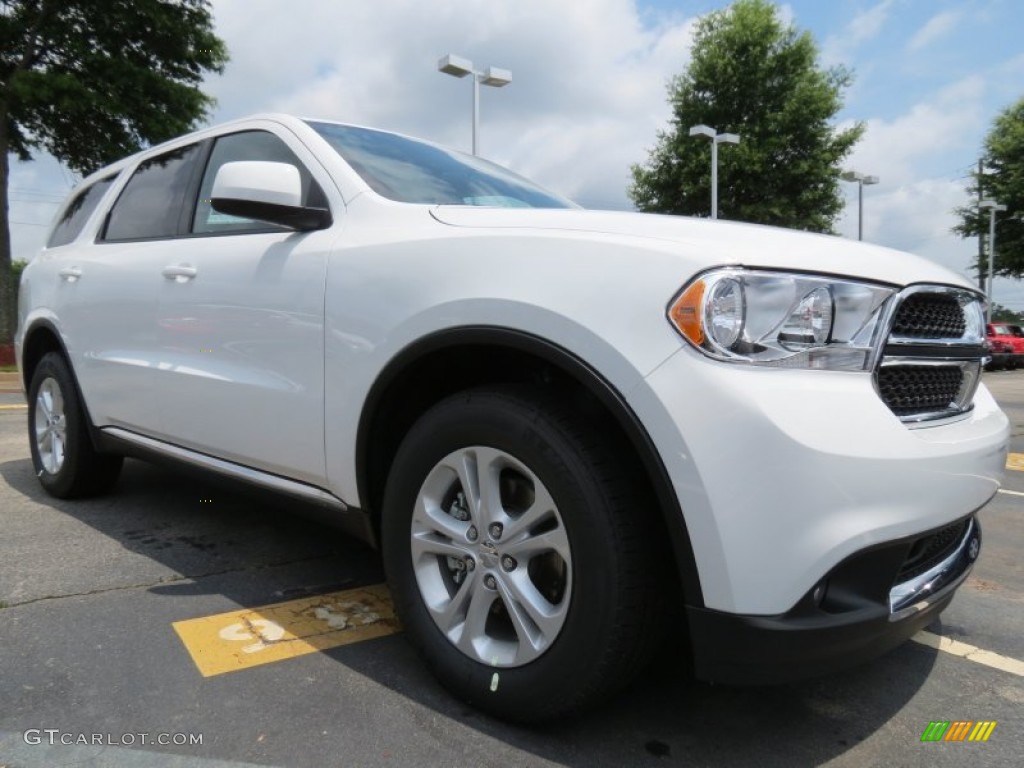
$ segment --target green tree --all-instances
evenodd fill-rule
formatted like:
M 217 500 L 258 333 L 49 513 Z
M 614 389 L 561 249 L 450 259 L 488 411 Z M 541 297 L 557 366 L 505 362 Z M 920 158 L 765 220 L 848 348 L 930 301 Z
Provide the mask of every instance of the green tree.
M 1001 322 L 1015 324 L 1020 324 L 1024 323 L 1024 312 L 1015 311 L 1009 308 L 1003 306 L 997 303 L 993 303 L 991 310 L 992 322 Z
M 22 161 L 30 159 L 33 151 L 47 151 L 76 171 L 86 173 L 149 144 L 157 143 L 193 129 L 213 103 L 199 88 L 205 72 L 221 72 L 228 56 L 223 42 L 214 34 L 208 0 L 0 0 L 0 345 L 11 343 L 16 323 L 16 285 L 12 279 L 8 195 L 10 153 Z
M 719 145 L 719 205 L 721 217 L 829 233 L 844 204 L 839 187 L 840 165 L 864 131 L 862 123 L 839 132 L 830 122 L 842 105 L 841 94 L 851 81 L 851 73 L 843 67 L 819 69 L 817 47 L 810 35 L 782 22 L 775 6 L 763 0 L 738 0 L 728 8 L 706 15 L 696 25 L 691 61 L 686 70 L 669 81 L 669 99 L 674 114 L 670 130 L 660 132 L 645 166 L 633 166 L 633 184 L 627 192 L 641 211 L 702 216 L 710 215 L 710 146 L 707 138 L 688 136 L 689 127 L 700 123 L 742 136 L 740 145 Z
M 1024 97 L 996 117 L 984 143 L 981 174 L 975 173 L 973 183 L 968 189 L 972 202 L 955 210 L 961 221 L 953 230 L 964 237 L 982 236 L 987 242 L 990 224 L 990 214 L 986 209 L 979 212 L 977 201 L 981 198 L 995 199 L 999 203 L 1007 206 L 1007 212 L 996 214 L 996 249 L 994 265 L 994 274 L 1018 278 L 1024 276 Z M 980 278 L 987 275 L 987 245 L 975 266 Z

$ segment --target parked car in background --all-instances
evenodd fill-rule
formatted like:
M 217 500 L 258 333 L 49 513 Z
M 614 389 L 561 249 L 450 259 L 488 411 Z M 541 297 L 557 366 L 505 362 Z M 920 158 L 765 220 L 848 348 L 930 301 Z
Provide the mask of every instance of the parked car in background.
M 700 678 L 725 683 L 765 683 L 823 673 L 885 653 L 936 619 L 966 578 L 982 546 L 977 512 L 997 493 L 1005 465 L 1009 423 L 982 382 L 985 298 L 964 278 L 922 258 L 855 241 L 726 221 L 585 210 L 490 162 L 392 132 L 269 114 L 215 127 L 146 150 L 90 175 L 59 212 L 46 246 L 22 274 L 16 351 L 29 405 L 28 429 L 34 471 L 45 490 L 60 499 L 99 493 L 114 486 L 124 455 L 181 462 L 314 504 L 344 527 L 381 548 L 392 598 L 406 635 L 441 681 L 459 696 L 500 717 L 546 722 L 596 702 L 625 686 L 654 655 L 675 615 L 688 635 L 674 638 Z
M 1007 368 L 1014 369 L 1024 363 L 1024 333 L 1018 335 L 1013 332 L 1010 325 L 996 322 L 986 324 L 986 337 L 989 341 L 1000 342 L 1004 347 L 1008 345 L 1011 350 L 1010 359 L 1006 364 Z M 1019 331 L 1021 326 L 1016 326 Z
M 1016 365 L 1012 344 L 1008 342 L 999 340 L 992 338 L 986 338 L 984 344 L 989 356 L 989 360 L 986 364 L 985 369 L 990 370 L 1015 369 Z

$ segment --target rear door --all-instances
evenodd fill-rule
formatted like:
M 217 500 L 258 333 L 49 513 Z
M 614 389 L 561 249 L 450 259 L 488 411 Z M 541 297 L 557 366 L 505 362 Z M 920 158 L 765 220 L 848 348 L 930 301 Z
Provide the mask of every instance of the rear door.
M 93 243 L 80 241 L 67 247 L 60 266 L 63 329 L 74 368 L 94 422 L 100 426 L 117 425 L 148 434 L 159 434 L 162 428 L 155 398 L 155 371 L 159 358 L 156 309 L 161 287 L 160 267 L 169 259 L 182 226 L 183 202 L 198 170 L 203 147 L 195 142 L 141 162 L 132 172 L 106 215 Z M 58 242 L 65 237 L 59 224 L 53 233 Z

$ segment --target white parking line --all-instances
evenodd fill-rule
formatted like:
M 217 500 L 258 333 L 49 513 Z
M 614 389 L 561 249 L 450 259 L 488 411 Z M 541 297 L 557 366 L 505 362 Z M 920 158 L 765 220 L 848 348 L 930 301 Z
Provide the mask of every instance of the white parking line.
M 1024 662 L 945 637 L 925 631 L 921 631 L 912 638 L 916 642 L 941 651 L 993 668 L 1019 676 L 1024 677 Z
M 1003 489 L 999 489 L 998 493 L 1017 496 L 1024 496 L 1024 493 Z

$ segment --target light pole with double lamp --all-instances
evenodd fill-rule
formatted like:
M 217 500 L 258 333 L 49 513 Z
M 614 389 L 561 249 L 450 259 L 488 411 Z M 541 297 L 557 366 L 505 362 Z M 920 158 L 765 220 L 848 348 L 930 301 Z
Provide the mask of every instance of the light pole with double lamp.
M 702 124 L 690 127 L 689 132 L 690 137 L 699 135 L 708 137 L 712 141 L 711 164 L 711 219 L 718 219 L 718 144 L 723 143 L 740 144 L 740 135 L 731 133 L 718 133 L 715 129 Z
M 479 107 L 479 84 L 494 87 L 503 87 L 511 83 L 511 71 L 490 67 L 482 71 L 475 70 L 473 63 L 469 60 L 449 53 L 438 61 L 438 71 L 460 78 L 472 76 L 473 87 L 472 106 L 472 155 L 478 155 Z
M 988 303 L 986 314 L 986 321 L 991 321 L 991 316 L 993 304 L 994 278 L 994 261 L 996 237 L 995 222 L 997 213 L 1007 211 L 1007 206 L 992 199 L 986 199 L 979 202 L 979 209 L 988 209 L 990 213 L 989 239 L 988 248 L 987 294 Z
M 866 185 L 878 184 L 880 180 L 878 176 L 862 174 L 854 171 L 844 171 L 839 177 L 846 181 L 858 183 L 858 240 L 863 240 L 863 187 Z

